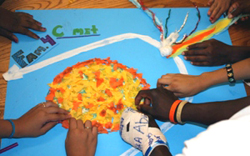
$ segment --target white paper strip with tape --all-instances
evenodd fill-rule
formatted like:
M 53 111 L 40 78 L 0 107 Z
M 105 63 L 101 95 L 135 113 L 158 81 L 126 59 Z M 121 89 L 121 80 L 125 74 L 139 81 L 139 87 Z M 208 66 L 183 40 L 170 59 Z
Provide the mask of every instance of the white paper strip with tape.
M 20 69 L 18 66 L 14 65 L 5 73 L 4 72 L 3 76 L 6 81 L 19 79 L 21 78 L 26 74 L 42 68 L 52 64 L 69 58 L 79 54 L 83 52 L 86 52 L 90 50 L 108 45 L 114 43 L 122 41 L 128 39 L 135 39 L 137 38 L 142 40 L 146 42 L 159 49 L 160 47 L 160 42 L 148 36 L 144 35 L 137 34 L 133 33 L 125 33 L 127 34 L 123 34 L 104 39 L 78 48 L 68 51 L 56 56 L 43 61 L 27 67 Z

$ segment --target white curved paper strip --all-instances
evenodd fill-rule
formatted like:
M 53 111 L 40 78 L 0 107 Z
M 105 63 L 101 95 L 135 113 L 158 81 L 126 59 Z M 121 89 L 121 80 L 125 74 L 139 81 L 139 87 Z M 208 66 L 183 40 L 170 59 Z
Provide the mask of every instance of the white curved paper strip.
M 42 68 L 54 63 L 58 62 L 63 60 L 74 56 L 79 54 L 83 52 L 86 52 L 90 50 L 105 46 L 113 43 L 122 41 L 126 39 L 133 39 L 137 38 L 142 40 L 158 48 L 160 47 L 160 42 L 148 36 L 144 35 L 137 34 L 133 33 L 127 33 L 123 34 L 115 36 L 99 41 L 80 47 L 63 53 L 54 57 L 48 59 L 30 66 L 20 69 L 18 66 L 14 65 L 5 73 L 4 72 L 3 76 L 6 81 L 19 79 L 21 78 L 26 74 Z

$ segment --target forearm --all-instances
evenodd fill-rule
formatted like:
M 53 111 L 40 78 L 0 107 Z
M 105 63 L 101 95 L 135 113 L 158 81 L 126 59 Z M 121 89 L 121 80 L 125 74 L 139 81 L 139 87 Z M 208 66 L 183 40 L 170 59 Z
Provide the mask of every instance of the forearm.
M 206 72 L 200 75 L 200 77 L 203 83 L 204 88 L 208 88 L 208 87 L 222 83 L 227 82 L 228 80 L 227 72 L 225 68 L 223 68 L 218 70 L 210 72 Z M 250 78 L 250 58 L 246 58 L 248 59 L 243 60 L 232 65 L 232 67 L 234 75 L 235 80 L 239 80 L 248 79 Z
M 0 138 L 7 138 L 11 135 L 12 131 L 12 126 L 10 122 L 6 120 L 0 120 Z
M 235 63 L 239 61 L 243 60 L 250 57 L 250 46 L 232 46 L 231 49 L 229 56 L 230 57 L 229 60 L 230 63 Z
M 239 99 L 222 102 L 214 102 L 199 104 L 193 104 L 189 103 L 184 106 L 182 113 L 182 121 L 187 122 L 193 122 L 202 124 L 207 125 L 209 125 L 225 119 L 228 119 L 236 113 L 245 107 L 250 105 L 250 97 L 247 97 Z

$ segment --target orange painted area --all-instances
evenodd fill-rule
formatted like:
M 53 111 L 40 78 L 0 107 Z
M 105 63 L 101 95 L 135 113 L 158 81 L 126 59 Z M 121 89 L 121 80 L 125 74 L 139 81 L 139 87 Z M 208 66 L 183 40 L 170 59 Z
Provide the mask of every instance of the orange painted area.
M 106 89 L 105 92 L 109 97 L 112 97 L 113 96 L 111 91 L 108 89 Z
M 208 30 L 206 31 L 193 37 L 186 41 L 180 44 L 177 44 L 172 47 L 173 48 L 173 52 L 172 55 L 168 56 L 168 58 L 172 56 L 174 54 L 181 48 L 185 46 L 187 46 L 193 44 L 202 40 L 206 37 L 210 35 L 214 32 L 216 28 L 212 28 L 214 29 Z
M 73 101 L 73 108 L 72 109 L 76 111 L 81 103 L 82 102 Z
M 104 79 L 102 78 L 96 78 L 96 87 L 99 87 L 104 81 Z
M 106 114 L 106 110 L 102 110 L 100 113 L 100 116 L 104 117 Z
M 110 81 L 109 82 L 111 87 L 114 89 L 118 87 L 123 85 L 124 80 L 122 76 L 118 81 L 116 78 L 110 78 Z
M 62 126 L 67 129 L 69 129 L 69 121 L 67 120 L 63 120 L 62 122 Z
M 114 124 L 113 128 L 112 128 L 111 132 L 118 131 L 120 129 L 120 125 L 118 124 Z
M 58 100 L 59 103 L 62 103 L 63 102 L 63 98 L 61 97 L 59 97 Z
M 106 99 L 102 97 L 99 97 L 97 100 L 99 102 L 107 100 Z
M 93 107 L 94 105 L 91 103 L 90 103 L 84 107 L 87 109 L 89 109 Z
M 113 124 L 111 123 L 113 122 L 107 122 L 105 125 L 106 130 L 107 129 L 111 129 Z
M 82 101 L 82 94 L 80 92 L 77 97 L 79 101 Z

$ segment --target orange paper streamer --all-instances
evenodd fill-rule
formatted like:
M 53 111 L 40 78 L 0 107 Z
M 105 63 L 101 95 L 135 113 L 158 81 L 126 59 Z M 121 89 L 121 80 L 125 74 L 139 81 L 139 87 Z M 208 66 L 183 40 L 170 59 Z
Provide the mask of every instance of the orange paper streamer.
M 218 21 L 212 25 L 207 28 L 208 29 L 200 30 L 196 32 L 192 35 L 188 37 L 185 41 L 180 44 L 176 44 L 172 46 L 173 50 L 172 54 L 170 56 L 166 56 L 168 57 L 166 58 L 173 57 L 180 55 L 183 51 L 187 50 L 186 48 L 190 45 L 191 45 L 195 43 L 204 41 L 209 39 L 215 35 L 223 31 L 228 28 L 231 24 L 232 19 L 228 19 L 227 17 Z

